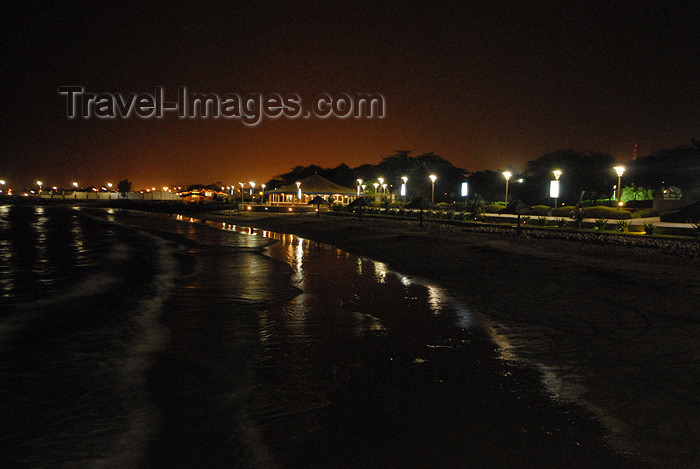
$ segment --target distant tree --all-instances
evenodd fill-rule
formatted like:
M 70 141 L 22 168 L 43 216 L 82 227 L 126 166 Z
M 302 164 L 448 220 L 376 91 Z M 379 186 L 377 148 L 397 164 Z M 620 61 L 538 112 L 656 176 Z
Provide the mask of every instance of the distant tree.
M 505 189 L 505 182 L 502 174 L 491 170 L 485 170 L 483 171 L 477 171 L 469 176 L 469 190 L 471 194 L 478 195 L 486 200 L 491 201 L 503 200 Z
M 432 184 L 428 176 L 434 173 L 437 177 L 435 184 L 435 202 L 457 197 L 461 182 L 465 180 L 467 173 L 464 169 L 453 166 L 452 163 L 433 153 L 428 153 L 415 157 L 410 156 L 410 150 L 398 150 L 395 154 L 383 157 L 382 161 L 377 165 L 363 165 L 354 169 L 355 174 L 370 185 L 381 176 L 389 186 L 389 190 L 396 193 L 402 182 L 401 178 L 404 176 L 408 178 L 408 191 L 409 199 L 418 196 L 430 198 L 432 188 Z
M 659 150 L 651 155 L 639 158 L 628 165 L 627 179 L 637 185 L 657 189 L 662 187 L 677 186 L 686 194 L 700 190 L 700 143 L 693 139 L 691 146 L 684 146 L 676 148 Z
M 118 192 L 127 193 L 125 192 L 130 192 L 132 188 L 132 183 L 126 179 L 125 179 L 118 182 L 117 187 Z
M 384 179 L 388 187 L 388 193 L 397 193 L 401 183 L 401 176 L 408 177 L 409 196 L 417 196 L 430 197 L 431 183 L 427 176 L 434 173 L 438 176 L 435 186 L 435 195 L 436 201 L 444 200 L 446 192 L 448 198 L 455 197 L 459 190 L 461 182 L 465 180 L 467 174 L 465 170 L 454 166 L 450 162 L 435 154 L 429 153 L 415 157 L 409 156 L 410 151 L 401 150 L 392 155 L 383 157 L 381 162 L 377 165 L 367 164 L 351 169 L 346 164 L 341 164 L 335 168 L 324 168 L 314 165 L 304 167 L 298 166 L 288 173 L 276 176 L 266 183 L 269 187 L 274 188 L 294 183 L 316 173 L 327 179 L 349 188 L 354 188 L 358 178 L 362 179 L 369 189 L 380 176 Z

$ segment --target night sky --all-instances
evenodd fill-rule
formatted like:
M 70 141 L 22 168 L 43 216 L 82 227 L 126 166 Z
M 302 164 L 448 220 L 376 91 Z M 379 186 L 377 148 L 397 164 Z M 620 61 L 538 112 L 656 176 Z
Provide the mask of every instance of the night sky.
M 566 148 L 610 153 L 621 161 L 629 159 L 636 143 L 640 156 L 700 138 L 699 45 L 700 15 L 694 1 L 667 6 L 664 2 L 517 2 L 393 3 L 380 2 L 260 4 L 179 5 L 169 2 L 154 6 L 127 3 L 65 7 L 15 5 L 3 11 L 3 69 L 0 177 L 17 189 L 41 178 L 46 186 L 101 185 L 128 177 L 136 189 L 163 185 L 267 180 L 298 165 L 317 164 L 326 167 L 374 163 L 397 150 L 412 150 L 414 156 L 431 151 L 468 170 L 516 168 L 546 152 Z M 226 119 L 178 119 L 174 113 L 159 119 L 66 119 L 66 100 L 57 91 L 63 85 L 84 86 L 87 92 L 150 93 L 159 85 L 173 98 L 181 85 L 192 92 L 235 93 L 298 93 L 307 106 L 316 93 L 380 92 L 386 99 L 385 119 L 264 119 L 257 127 Z

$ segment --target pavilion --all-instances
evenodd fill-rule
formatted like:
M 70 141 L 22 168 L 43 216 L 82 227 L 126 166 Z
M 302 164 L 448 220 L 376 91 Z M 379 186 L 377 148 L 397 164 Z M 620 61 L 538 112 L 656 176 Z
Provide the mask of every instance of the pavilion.
M 269 202 L 274 205 L 291 205 L 298 204 L 305 205 L 316 196 L 320 196 L 330 204 L 338 203 L 346 205 L 353 201 L 357 196 L 355 189 L 345 187 L 328 180 L 317 174 L 314 174 L 296 183 L 290 184 L 280 188 L 268 191 L 267 194 Z

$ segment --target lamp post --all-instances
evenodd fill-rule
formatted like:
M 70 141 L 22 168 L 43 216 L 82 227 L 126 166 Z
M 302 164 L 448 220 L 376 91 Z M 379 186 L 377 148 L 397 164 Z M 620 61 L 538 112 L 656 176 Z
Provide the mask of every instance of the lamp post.
M 298 190 L 297 197 L 299 203 L 301 203 L 302 193 L 300 188 L 301 182 L 299 181 L 297 181 L 296 184 Z
M 506 181 L 505 190 L 505 199 L 506 207 L 508 204 L 508 187 L 509 179 L 511 178 L 512 174 L 511 172 L 507 171 L 506 171 L 502 173 Z
M 244 183 L 240 182 L 239 183 L 240 187 L 241 185 L 241 204 L 244 205 Z
M 379 186 L 382 187 L 384 193 L 384 179 L 380 177 L 379 179 L 378 177 Z
M 39 194 L 41 194 L 42 190 L 42 188 L 43 182 L 38 180 L 37 183 L 37 184 L 39 187 Z
M 434 187 L 435 181 L 437 178 L 437 176 L 435 175 L 429 175 L 429 179 L 431 180 L 431 203 L 434 203 Z
M 562 173 L 560 170 L 554 170 L 553 173 L 555 178 L 556 184 L 555 183 L 556 189 L 556 193 L 554 206 L 555 208 L 557 207 L 559 191 L 559 186 L 558 182 L 560 177 Z
M 252 181 L 249 181 L 250 187 L 251 185 L 250 192 L 251 197 L 252 201 L 250 202 L 254 203 L 254 190 L 256 183 Z
M 621 166 L 617 166 L 613 168 L 616 172 L 618 177 L 617 192 L 617 199 L 618 205 L 619 205 L 621 197 L 621 178 L 625 170 L 625 167 Z
M 266 184 L 262 183 L 264 184 L 261 184 L 261 189 L 262 189 L 260 194 L 261 196 L 261 203 L 264 203 L 264 199 L 265 191 Z
M 357 184 L 358 182 L 357 189 L 357 196 L 359 197 L 361 194 L 361 188 L 363 180 L 361 179 L 357 179 Z
M 374 188 L 375 192 L 375 200 L 377 196 L 377 190 L 379 186 L 379 183 L 375 183 L 377 182 L 373 183 Z
M 401 194 L 403 197 L 404 204 L 406 201 L 406 197 L 407 187 L 406 187 L 408 179 L 406 176 L 401 177 L 401 178 L 403 182 L 401 188 Z

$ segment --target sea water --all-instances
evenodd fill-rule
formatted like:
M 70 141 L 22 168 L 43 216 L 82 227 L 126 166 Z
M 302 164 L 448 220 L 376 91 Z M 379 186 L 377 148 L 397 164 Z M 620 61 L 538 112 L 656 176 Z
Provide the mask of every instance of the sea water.
M 61 207 L 5 206 L 0 207 L 0 248 L 2 297 L 0 303 L 0 464 L 4 467 L 499 467 L 586 467 L 624 463 L 600 442 L 601 427 L 576 408 L 548 397 L 537 372 L 505 358 L 481 324 L 478 314 L 456 301 L 439 285 L 395 272 L 387 265 L 292 235 L 183 217 L 124 211 Z

